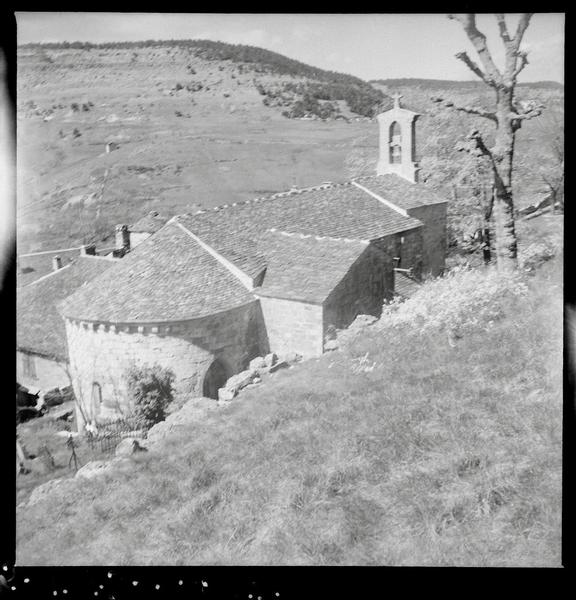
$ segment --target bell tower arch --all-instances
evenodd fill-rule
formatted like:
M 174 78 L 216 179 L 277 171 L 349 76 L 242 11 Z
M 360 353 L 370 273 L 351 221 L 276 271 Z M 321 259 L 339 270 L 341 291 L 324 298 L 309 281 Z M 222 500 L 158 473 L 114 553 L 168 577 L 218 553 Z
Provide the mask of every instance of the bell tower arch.
M 416 121 L 420 114 L 400 107 L 401 94 L 393 94 L 394 104 L 393 108 L 378 115 L 380 134 L 379 160 L 377 166 L 377 175 L 394 173 L 412 182 L 418 182 L 418 166 L 415 161 L 416 151 L 416 138 L 415 131 Z

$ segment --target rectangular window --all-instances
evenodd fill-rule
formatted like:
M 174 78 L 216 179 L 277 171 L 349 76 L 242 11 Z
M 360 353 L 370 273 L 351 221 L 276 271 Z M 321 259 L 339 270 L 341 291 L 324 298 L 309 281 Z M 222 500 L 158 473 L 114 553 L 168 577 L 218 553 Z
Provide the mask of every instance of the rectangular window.
M 29 378 L 36 379 L 37 375 L 36 374 L 36 368 L 34 356 L 27 354 L 23 354 L 23 368 L 24 376 Z

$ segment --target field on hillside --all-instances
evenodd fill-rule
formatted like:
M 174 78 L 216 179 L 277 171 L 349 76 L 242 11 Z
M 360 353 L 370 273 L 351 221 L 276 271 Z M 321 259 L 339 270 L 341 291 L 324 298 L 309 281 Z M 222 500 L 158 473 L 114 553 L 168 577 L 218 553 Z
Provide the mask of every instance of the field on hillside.
M 113 472 L 54 493 L 43 502 L 17 512 L 17 564 L 22 565 L 193 565 L 220 564 L 273 565 L 386 565 L 560 567 L 561 513 L 562 354 L 562 255 L 530 275 L 502 277 L 489 270 L 457 273 L 426 285 L 403 307 L 347 342 L 343 349 L 279 372 L 224 407 L 179 428 L 148 452 L 136 455 Z M 421 320 L 430 309 L 434 318 Z
M 437 109 L 430 97 L 441 94 L 460 103 L 491 102 L 485 94 L 447 81 L 445 89 L 401 82 L 369 84 L 342 74 L 322 71 L 260 49 L 216 44 L 216 54 L 208 56 L 188 47 L 21 47 L 18 51 L 17 157 L 18 161 L 18 251 L 22 253 L 94 243 L 108 245 L 115 223 L 133 223 L 152 209 L 171 215 L 327 181 L 339 182 L 361 174 L 374 173 L 378 150 L 378 123 L 353 112 L 344 100 L 323 100 L 344 89 L 363 109 L 382 96 L 381 110 L 391 105 L 386 93 L 401 91 L 405 105 L 422 113 L 417 132 L 418 157 L 422 167 L 421 176 L 452 200 L 453 185 L 462 169 L 455 146 L 473 126 L 486 126 L 479 120 Z M 519 88 L 519 97 L 545 101 L 548 116 L 529 122 L 518 132 L 516 206 L 530 204 L 544 189 L 539 171 L 550 162 L 550 144 L 563 128 L 563 89 L 534 85 Z M 302 85 L 310 102 L 338 105 L 339 119 L 303 120 L 282 117 L 285 108 L 304 96 L 285 90 Z M 451 216 L 470 220 L 469 194 L 463 191 Z M 106 143 L 114 142 L 118 147 L 107 154 Z
M 20 253 L 104 239 L 118 222 L 133 223 L 153 208 L 170 215 L 289 189 L 345 179 L 344 162 L 350 143 L 371 125 L 364 122 L 290 120 L 282 116 L 278 110 L 266 107 L 255 85 L 274 85 L 288 77 L 239 69 L 237 63 L 201 60 L 183 49 L 162 48 L 129 50 L 52 50 L 48 58 L 36 51 L 20 50 L 18 66 L 18 226 Z M 106 155 L 106 142 L 115 142 L 119 148 Z

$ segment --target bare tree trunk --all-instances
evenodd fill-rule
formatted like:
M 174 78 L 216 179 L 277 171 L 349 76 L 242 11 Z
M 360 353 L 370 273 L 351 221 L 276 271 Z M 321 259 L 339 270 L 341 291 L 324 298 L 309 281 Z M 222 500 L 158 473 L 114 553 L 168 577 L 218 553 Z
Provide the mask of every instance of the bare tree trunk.
M 486 85 L 494 90 L 496 95 L 496 105 L 494 111 L 475 106 L 459 106 L 438 97 L 434 100 L 462 112 L 482 117 L 496 124 L 495 144 L 491 149 L 486 146 L 479 131 L 474 129 L 468 138 L 472 145 L 469 151 L 488 157 L 492 166 L 494 185 L 493 211 L 495 227 L 495 250 L 498 268 L 505 271 L 517 268 L 517 241 L 515 227 L 512 185 L 512 168 L 514 155 L 515 133 L 521 126 L 523 120 L 530 119 L 540 115 L 543 107 L 533 103 L 516 103 L 515 98 L 515 89 L 518 75 L 528 63 L 527 54 L 519 48 L 533 13 L 525 13 L 520 16 L 515 35 L 510 35 L 504 14 L 496 14 L 501 39 L 505 48 L 505 68 L 502 73 L 494 62 L 490 51 L 486 43 L 486 36 L 476 28 L 476 15 L 470 14 L 449 15 L 449 18 L 459 21 L 478 55 L 481 65 L 474 62 L 465 51 L 455 55 L 466 64 Z
M 498 268 L 502 270 L 514 270 L 517 266 L 517 241 L 515 229 L 514 208 L 512 189 L 512 171 L 515 139 L 514 130 L 510 116 L 513 110 L 512 100 L 514 93 L 514 86 L 509 88 L 497 90 L 497 101 L 496 114 L 498 122 L 495 144 L 492 150 L 492 160 L 494 180 L 494 218 L 496 233 L 496 255 Z

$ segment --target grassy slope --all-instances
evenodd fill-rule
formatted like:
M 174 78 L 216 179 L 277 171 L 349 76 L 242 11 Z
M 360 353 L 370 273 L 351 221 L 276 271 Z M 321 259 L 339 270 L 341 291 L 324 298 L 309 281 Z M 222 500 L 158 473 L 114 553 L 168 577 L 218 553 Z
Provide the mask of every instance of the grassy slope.
M 281 116 L 282 107 L 266 108 L 256 85 L 271 89 L 289 83 L 323 80 L 319 73 L 285 59 L 282 68 L 265 73 L 257 61 L 245 65 L 229 60 L 206 60 L 185 47 L 50 49 L 43 53 L 30 48 L 19 48 L 18 75 L 18 239 L 20 253 L 98 242 L 104 246 L 116 223 L 133 223 L 153 208 L 170 215 L 243 200 L 297 186 L 316 185 L 325 181 L 343 181 L 360 173 L 374 173 L 379 136 L 374 122 L 323 122 L 290 120 Z M 433 109 L 430 89 L 411 85 L 395 87 L 378 85 L 379 90 L 404 92 L 406 102 L 424 114 Z M 420 121 L 418 151 L 425 156 L 437 151 L 427 143 L 441 127 L 427 113 Z M 518 134 L 518 156 L 530 145 L 540 143 L 535 122 L 528 122 Z M 449 90 L 450 98 L 466 103 L 480 99 L 465 87 Z M 529 89 L 525 93 L 563 101 L 563 90 Z M 474 122 L 466 118 L 461 127 L 452 126 L 448 136 L 455 141 L 466 134 Z M 114 139 L 121 148 L 105 155 L 105 142 Z M 90 110 L 73 112 L 70 105 L 92 102 Z M 191 92 L 184 87 L 198 82 L 204 86 L 201 91 Z M 325 77 L 340 79 L 345 76 L 323 72 Z M 251 49 L 251 58 L 259 58 L 259 49 Z M 275 67 L 278 59 L 264 53 Z M 52 110 L 47 122 L 41 116 Z M 37 109 L 26 108 L 31 101 Z M 75 128 L 81 135 L 74 138 Z
M 560 565 L 561 375 L 561 259 L 554 260 L 532 278 L 530 297 L 507 307 L 507 316 L 488 331 L 466 336 L 452 347 L 444 336 L 420 336 L 414 330 L 392 335 L 373 329 L 354 341 L 345 352 L 333 353 L 276 374 L 268 383 L 242 394 L 241 399 L 172 435 L 159 450 L 136 457 L 130 469 L 95 481 L 79 482 L 77 490 L 29 509 L 18 518 L 18 564 L 332 564 L 552 566 Z M 370 372 L 358 372 L 354 367 L 367 352 L 377 366 Z
M 182 48 L 151 48 L 147 49 L 50 50 L 51 63 L 36 53 L 21 49 L 18 67 L 18 211 L 20 252 L 31 251 L 101 240 L 119 222 L 132 223 L 153 208 L 170 215 L 289 189 L 293 185 L 304 186 L 345 179 L 343 163 L 352 140 L 372 126 L 368 123 L 332 123 L 292 121 L 281 116 L 279 109 L 265 107 L 254 82 L 267 86 L 300 79 L 281 74 L 256 72 L 250 67 L 241 72 L 237 63 L 203 59 Z M 175 88 L 179 84 L 185 86 L 200 81 L 204 87 L 198 92 Z M 105 155 L 105 142 L 115 139 L 121 148 Z M 71 104 L 93 103 L 89 110 L 71 111 Z M 81 200 L 73 206 L 66 203 L 75 197 Z M 51 110 L 48 122 L 41 116 Z M 30 101 L 38 108 L 26 108 Z M 75 128 L 82 134 L 74 138 Z

